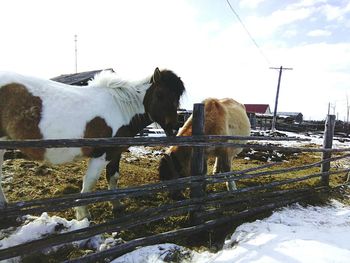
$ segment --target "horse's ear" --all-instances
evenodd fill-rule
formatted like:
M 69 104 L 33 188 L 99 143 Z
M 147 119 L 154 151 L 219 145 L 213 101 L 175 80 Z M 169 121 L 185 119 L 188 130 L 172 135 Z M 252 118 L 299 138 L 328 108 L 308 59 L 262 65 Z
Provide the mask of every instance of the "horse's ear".
M 154 72 L 153 77 L 153 83 L 156 83 L 160 81 L 161 77 L 161 73 L 158 67 L 157 67 Z

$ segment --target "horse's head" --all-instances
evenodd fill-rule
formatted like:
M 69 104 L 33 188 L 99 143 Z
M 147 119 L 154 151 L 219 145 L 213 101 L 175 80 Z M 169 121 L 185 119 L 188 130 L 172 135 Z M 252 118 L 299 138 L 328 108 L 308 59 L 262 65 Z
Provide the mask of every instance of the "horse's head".
M 165 154 L 160 161 L 159 168 L 159 176 L 161 181 L 163 181 L 175 179 L 182 177 L 181 170 L 181 166 L 176 157 L 173 153 L 169 154 Z M 181 190 L 172 190 L 170 191 L 169 191 L 171 198 L 175 200 L 180 200 L 184 199 L 184 195 L 182 194 Z
M 177 160 L 173 153 L 169 154 L 166 154 L 161 158 L 159 166 L 159 177 L 161 181 L 176 179 L 182 177 L 181 174 L 181 168 L 180 164 Z
M 175 135 L 174 131 L 178 128 L 177 112 L 179 105 L 180 98 L 184 92 L 185 88 L 183 83 L 179 77 L 171 71 L 167 70 L 160 71 L 157 67 L 151 79 L 151 86 L 146 93 L 144 101 L 145 109 L 152 121 L 157 122 L 162 127 L 165 132 L 167 136 Z

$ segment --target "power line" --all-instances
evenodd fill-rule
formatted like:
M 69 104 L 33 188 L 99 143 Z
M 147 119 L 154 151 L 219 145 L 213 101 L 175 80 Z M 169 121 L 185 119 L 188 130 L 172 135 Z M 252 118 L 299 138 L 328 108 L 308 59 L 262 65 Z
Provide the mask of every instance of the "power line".
M 240 23 L 243 28 L 249 37 L 250 39 L 263 57 L 269 66 L 270 65 L 271 65 L 270 61 L 264 53 L 263 51 L 253 37 L 250 33 L 247 28 L 244 24 L 237 12 L 234 9 L 229 1 L 230 0 L 226 0 L 227 4 L 228 4 L 230 9 Z

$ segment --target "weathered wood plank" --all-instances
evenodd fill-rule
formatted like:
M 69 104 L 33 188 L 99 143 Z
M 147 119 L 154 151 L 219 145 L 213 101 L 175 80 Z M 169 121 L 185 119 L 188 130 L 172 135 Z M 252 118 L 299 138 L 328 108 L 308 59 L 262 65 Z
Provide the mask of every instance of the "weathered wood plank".
M 207 166 L 204 154 L 204 148 L 195 146 L 193 149 L 191 164 L 191 175 L 194 176 L 204 176 L 207 172 L 206 169 Z M 192 136 L 200 136 L 204 134 L 204 126 L 205 120 L 204 107 L 204 103 L 198 103 L 194 104 L 192 121 Z M 191 197 L 195 198 L 204 196 L 205 194 L 204 187 L 205 189 L 204 181 L 204 177 L 203 178 L 203 184 L 201 184 L 191 187 Z
M 168 241 L 180 236 L 185 236 L 192 235 L 201 231 L 207 230 L 227 223 L 243 219 L 250 216 L 254 214 L 258 214 L 263 212 L 272 210 L 285 205 L 297 202 L 304 199 L 300 197 L 292 200 L 287 200 L 270 204 L 252 209 L 248 211 L 244 211 L 233 215 L 223 217 L 219 219 L 207 221 L 202 224 L 158 234 L 152 236 L 136 239 L 106 250 L 99 253 L 92 254 L 79 259 L 74 260 L 66 261 L 67 263 L 90 262 L 96 262 L 99 260 L 113 257 L 113 259 L 124 254 L 131 251 L 137 247 L 142 246 L 158 244 L 164 242 Z
M 180 201 L 173 204 L 169 204 L 154 208 L 145 209 L 129 215 L 101 224 L 69 232 L 43 238 L 42 239 L 29 242 L 6 249 L 0 250 L 0 260 L 11 257 L 17 256 L 21 253 L 26 254 L 63 243 L 67 243 L 84 239 L 107 232 L 125 230 L 137 226 L 159 220 L 167 217 L 199 210 L 198 206 L 201 204 L 212 205 L 218 202 L 218 200 L 223 199 L 228 200 L 229 195 L 225 195 L 221 196 L 217 195 L 210 195 L 204 198 L 197 198 Z M 295 190 L 284 190 L 268 193 L 263 193 L 261 197 L 271 197 L 296 192 Z M 252 199 L 252 197 L 245 197 L 241 198 L 235 198 L 231 201 L 238 204 Z M 301 189 L 297 191 L 301 193 L 308 191 L 308 189 Z M 260 196 L 255 199 L 260 199 Z
M 172 190 L 181 190 L 193 186 L 202 184 L 204 179 L 206 184 L 210 184 L 224 182 L 231 177 L 237 180 L 248 179 L 275 174 L 279 174 L 288 172 L 305 170 L 314 167 L 320 166 L 322 163 L 350 157 L 350 154 L 345 156 L 336 157 L 311 164 L 295 167 L 262 172 L 252 173 L 255 169 L 262 169 L 271 166 L 272 164 L 263 165 L 261 166 L 240 171 L 222 173 L 209 176 L 196 176 L 184 178 L 142 186 L 122 189 L 108 190 L 79 194 L 66 195 L 61 197 L 55 198 L 40 199 L 36 200 L 11 203 L 4 209 L 0 209 L 0 218 L 10 217 L 22 215 L 30 213 L 40 213 L 46 211 L 59 211 L 79 205 L 85 205 L 96 202 L 110 201 L 120 199 L 127 197 L 134 197 L 153 194 L 158 192 Z M 343 170 L 341 171 L 337 171 L 337 173 L 344 173 L 348 170 Z
M 334 115 L 328 115 L 325 124 L 324 139 L 323 144 L 323 148 L 328 149 L 332 149 L 334 131 L 336 116 Z M 328 172 L 330 169 L 330 162 L 326 162 L 322 164 L 321 169 L 322 172 Z M 322 180 L 321 180 L 323 185 L 329 185 L 329 175 L 325 174 L 326 175 L 322 176 Z M 322 160 L 328 159 L 332 156 L 330 152 L 323 152 L 322 156 Z

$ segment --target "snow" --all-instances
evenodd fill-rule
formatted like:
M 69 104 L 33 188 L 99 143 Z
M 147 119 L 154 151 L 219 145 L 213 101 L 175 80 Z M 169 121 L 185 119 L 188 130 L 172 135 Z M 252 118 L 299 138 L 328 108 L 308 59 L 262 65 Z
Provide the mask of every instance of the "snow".
M 350 254 L 350 237 L 349 233 L 350 227 L 350 207 L 344 206 L 338 202 L 334 201 L 331 205 L 323 207 L 311 206 L 304 208 L 297 204 L 275 212 L 274 214 L 266 219 L 244 224 L 238 227 L 235 232 L 225 246 L 226 248 L 218 253 L 211 256 L 211 262 L 312 262 L 349 262 Z M 202 262 L 194 259 L 193 262 Z
M 323 144 L 323 135 L 319 134 L 301 134 L 290 132 L 282 131 L 278 131 L 279 133 L 283 133 L 289 137 L 293 137 L 301 139 L 308 139 L 311 141 L 268 141 L 270 140 L 262 141 L 252 141 L 261 144 L 277 144 L 286 147 L 304 147 L 308 145 L 313 144 L 318 146 L 322 146 Z M 347 148 L 349 147 L 349 143 L 344 142 L 340 142 L 336 137 L 334 137 L 333 144 L 333 148 Z M 263 132 L 265 131 L 260 131 L 256 130 L 255 132 L 259 132 L 265 136 L 269 136 L 269 131 Z
M 90 224 L 87 219 L 85 219 L 80 221 L 74 220 L 69 221 L 65 219 L 56 216 L 50 217 L 47 213 L 43 213 L 40 217 L 30 216 L 26 216 L 26 223 L 22 226 L 17 229 L 13 230 L 11 234 L 7 237 L 4 237 L 9 230 L 5 232 L 6 231 L 1 230 L 0 233 L 1 240 L 0 241 L 0 248 L 3 249 L 17 245 L 26 242 L 38 239 L 45 236 L 50 235 L 48 234 L 62 233 L 75 230 L 86 227 Z
M 331 262 L 335 263 L 350 262 L 350 207 L 333 200 L 328 206 L 313 206 L 303 207 L 297 204 L 275 211 L 270 217 L 252 222 L 243 224 L 237 228 L 230 238 L 225 242 L 224 249 L 216 253 L 192 251 L 186 248 L 173 244 L 160 244 L 137 249 L 112 261 L 114 263 L 150 262 L 154 263 L 173 262 L 189 262 L 194 263 L 215 262 L 219 263 L 234 262 L 244 263 L 249 262 L 263 263 L 267 262 L 271 263 L 275 262 L 296 263 L 309 262 L 326 263 Z M 0 249 L 2 249 L 50 235 L 80 229 L 89 225 L 89 221 L 68 220 L 55 216 L 50 217 L 47 213 L 43 213 L 40 217 L 26 216 L 26 222 L 20 227 L 0 230 Z M 96 236 L 84 241 L 74 242 L 73 245 L 100 251 L 112 247 L 121 242 L 115 233 L 110 237 Z M 129 147 L 130 152 L 137 157 L 156 154 L 146 147 Z M 310 144 L 310 142 L 281 142 L 285 146 L 298 146 Z M 322 146 L 322 138 L 313 137 L 311 142 Z M 347 144 L 336 142 L 334 147 L 348 147 Z M 2 262 L 19 262 L 18 258 Z M 296 136 L 288 132 L 288 136 Z
M 263 263 L 272 263 L 276 262 L 291 263 L 313 262 L 324 263 L 332 262 L 334 263 L 349 262 L 350 256 L 350 207 L 344 205 L 334 200 L 329 206 L 320 207 L 314 206 L 303 207 L 297 204 L 274 212 L 270 217 L 250 223 L 245 223 L 238 227 L 229 240 L 227 240 L 224 249 L 217 253 L 201 252 L 203 253 L 194 252 L 182 247 L 170 244 L 157 245 L 142 248 L 127 254 L 111 262 L 116 263 L 151 262 L 170 262 L 164 260 L 164 256 L 175 250 L 187 255 L 182 262 L 203 263 L 229 263 L 233 262 L 246 263 L 250 262 Z
M 114 263 L 127 263 L 142 262 L 163 263 L 175 258 L 180 262 L 202 263 L 211 262 L 223 263 L 234 262 L 246 263 L 251 262 L 262 263 L 269 262 L 300 263 L 304 262 L 333 263 L 349 262 L 350 254 L 350 207 L 333 200 L 328 206 L 315 206 L 303 207 L 297 204 L 275 211 L 270 217 L 241 225 L 226 242 L 223 250 L 217 253 L 201 252 L 196 252 L 174 244 L 162 244 L 140 248 L 124 255 L 112 261 Z M 45 212 L 39 217 L 29 217 L 26 224 L 16 229 L 9 229 L 0 231 L 0 236 L 9 235 L 0 241 L 1 249 L 49 235 L 73 230 L 88 226 L 88 221 L 67 220 L 56 216 L 49 217 Z M 114 235 L 105 239 L 99 235 L 83 242 L 76 242 L 72 245 L 88 246 L 96 251 L 104 250 L 120 242 Z M 16 259 L 7 262 L 19 262 Z
M 154 156 L 158 155 L 162 153 L 161 151 L 157 151 L 151 150 L 153 149 L 149 147 L 137 146 L 139 147 L 132 146 L 127 149 L 131 152 L 130 153 L 135 157 L 142 158 L 148 158 L 146 157 L 150 155 Z
M 181 257 L 182 261 L 186 261 L 191 259 L 194 255 L 200 259 L 200 254 L 195 252 L 190 251 L 190 250 L 180 246 L 173 244 L 165 243 L 167 244 L 163 244 L 157 245 L 144 247 L 134 251 L 135 252 L 128 253 L 110 262 L 113 263 L 125 263 L 146 262 L 159 263 L 168 262 L 172 257 L 172 259 Z M 169 261 L 174 263 L 174 261 Z

